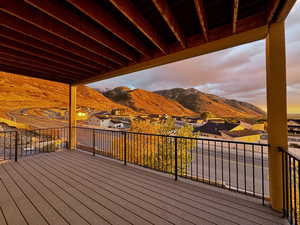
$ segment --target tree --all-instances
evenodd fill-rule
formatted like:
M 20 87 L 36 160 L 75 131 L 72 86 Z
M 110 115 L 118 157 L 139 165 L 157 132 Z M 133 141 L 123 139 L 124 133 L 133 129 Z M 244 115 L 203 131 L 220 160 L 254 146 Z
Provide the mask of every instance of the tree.
M 214 116 L 212 113 L 208 112 L 204 112 L 200 114 L 200 118 L 206 121 L 207 120 L 209 119 L 207 118 L 213 118 Z
M 197 137 L 197 134 L 193 133 L 193 127 L 188 125 L 178 128 L 175 125 L 175 120 L 170 118 L 162 122 L 148 122 L 150 121 L 133 122 L 131 127 L 130 132 L 126 133 L 126 143 L 124 134 L 121 138 L 121 140 L 114 139 L 120 148 L 120 159 L 124 159 L 122 148 L 124 150 L 126 144 L 126 158 L 128 162 L 134 163 L 143 166 L 170 173 L 175 173 L 175 137 L 177 140 L 177 166 L 178 174 L 184 176 L 186 175 L 191 163 L 191 155 L 196 146 L 196 141 L 188 138 L 189 137 Z

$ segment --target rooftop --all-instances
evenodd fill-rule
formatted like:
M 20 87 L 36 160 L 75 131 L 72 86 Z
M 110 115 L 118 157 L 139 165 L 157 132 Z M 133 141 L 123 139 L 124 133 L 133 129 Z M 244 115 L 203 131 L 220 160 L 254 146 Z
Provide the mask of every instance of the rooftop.
M 226 134 L 227 135 L 231 137 L 239 137 L 248 136 L 262 134 L 262 132 L 258 130 L 244 129 L 243 130 L 229 131 L 221 131 L 221 132 Z
M 247 225 L 262 224 L 287 224 L 286 220 L 280 217 L 281 215 L 262 205 L 259 200 L 247 196 L 182 179 L 175 182 L 166 175 L 131 166 L 125 166 L 118 162 L 100 157 L 94 157 L 86 153 L 65 151 L 45 153 L 20 159 L 18 163 L 8 162 L 0 164 L 0 224 L 16 225 L 71 224 L 149 224 L 239 224 Z
M 218 135 L 221 135 L 220 131 L 229 131 L 237 126 L 241 125 L 239 124 L 241 123 L 237 123 L 221 122 L 223 123 L 208 121 L 207 123 L 202 126 L 198 127 L 197 127 L 193 130 L 196 132 L 201 132 Z

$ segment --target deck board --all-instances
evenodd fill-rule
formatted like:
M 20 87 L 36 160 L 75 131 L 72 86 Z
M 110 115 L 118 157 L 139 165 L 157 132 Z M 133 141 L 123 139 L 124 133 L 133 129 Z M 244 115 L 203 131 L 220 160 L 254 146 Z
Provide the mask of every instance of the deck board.
M 17 206 L 14 200 L 8 191 L 3 179 L 3 175 L 1 173 L 0 192 L 0 205 L 7 222 L 10 225 L 25 225 L 27 224 L 21 212 Z
M 6 168 L 7 168 L 7 172 L 11 174 L 11 177 L 14 177 L 15 181 L 19 186 L 27 197 L 31 202 L 39 211 L 43 217 L 44 217 L 48 224 L 66 225 L 68 224 L 64 219 L 51 205 L 44 196 L 40 194 L 36 187 L 32 186 L 32 184 L 25 177 L 20 176 L 20 175 L 11 164 L 8 164 Z
M 2 208 L 0 206 L 0 224 L 5 225 L 7 225 L 6 218 L 4 216 Z
M 11 195 L 12 198 L 14 199 L 17 206 L 20 210 L 28 223 L 34 225 L 47 225 L 47 222 L 31 202 L 31 199 L 27 197 L 17 185 L 14 180 L 14 175 L 10 176 L 7 172 L 5 168 L 6 167 L 1 167 L 0 170 L 1 177 Z
M 158 179 L 150 181 L 147 179 L 143 179 L 139 178 L 139 174 L 134 174 L 133 176 L 129 173 L 124 173 L 118 168 L 106 167 L 102 164 L 97 163 L 95 166 L 93 162 L 85 162 L 81 159 L 80 164 L 89 163 L 89 168 L 85 169 L 90 172 L 92 177 L 95 172 L 97 177 L 104 177 L 107 179 L 113 180 L 119 184 L 123 184 L 119 180 L 127 180 L 126 185 L 131 192 L 132 196 L 141 192 L 146 194 L 151 195 L 151 201 L 154 198 L 162 200 L 162 197 L 170 203 L 170 200 L 175 200 L 174 205 L 178 205 L 179 202 L 184 202 L 188 205 L 195 205 L 195 201 L 201 205 L 198 205 L 198 209 L 202 210 L 206 210 L 210 207 L 210 212 L 215 209 L 227 214 L 226 216 L 233 216 L 237 222 L 239 219 L 232 212 L 232 210 L 236 210 L 241 212 L 240 216 L 243 216 L 244 212 L 245 219 L 249 220 L 250 224 L 253 224 L 253 221 L 257 221 L 258 216 L 264 223 L 269 223 L 268 218 L 272 222 L 277 222 L 272 215 L 266 214 L 254 209 L 247 207 L 243 210 L 240 205 L 232 204 L 232 202 L 221 202 L 213 196 L 205 194 L 201 196 L 195 195 L 191 192 L 183 192 L 187 189 L 178 190 L 173 188 L 175 185 L 169 182 L 162 185 L 156 185 Z M 61 163 L 63 162 L 70 165 L 73 162 L 80 159 L 73 158 L 67 159 L 61 158 Z M 96 171 L 104 171 L 102 170 L 107 171 L 104 175 Z M 85 167 L 80 166 L 81 169 Z M 128 179 L 130 176 L 132 179 Z M 255 206 L 257 207 L 257 203 Z
M 162 202 L 156 203 L 158 204 L 153 203 L 153 199 L 151 196 L 143 195 L 138 196 L 138 190 L 129 187 L 124 184 L 120 183 L 114 183 L 109 180 L 109 177 L 102 176 L 103 179 L 99 179 L 101 176 L 97 171 L 90 171 L 86 169 L 86 171 L 76 170 L 77 169 L 67 162 L 62 168 L 65 174 L 68 169 L 74 172 L 67 172 L 70 175 L 76 176 L 76 180 L 83 182 L 81 183 L 89 184 L 90 187 L 95 189 L 100 188 L 101 190 L 105 190 L 106 195 L 118 202 L 124 201 L 126 199 L 127 203 L 126 208 L 134 210 L 139 210 L 139 215 L 153 222 L 155 219 L 155 224 L 162 224 L 162 219 L 167 220 L 166 222 L 174 223 L 193 224 L 212 224 L 208 221 L 198 217 L 191 214 L 184 213 L 184 211 L 166 204 L 164 208 L 161 208 Z M 57 160 L 50 163 L 56 166 L 59 166 L 54 164 L 60 161 L 56 159 Z M 46 164 L 48 160 L 44 160 L 42 164 Z M 114 196 L 110 195 L 114 192 Z M 132 196 L 128 199 L 128 195 Z M 77 167 L 78 170 L 82 167 Z M 146 215 L 143 214 L 148 211 Z M 91 174 L 95 172 L 95 175 Z M 118 195 L 119 199 L 116 198 Z
M 145 170 L 137 167 L 125 166 L 118 162 L 101 157 L 94 157 L 87 153 L 63 151 L 54 153 L 45 153 L 20 159 L 18 163 L 8 162 L 0 165 L 0 224 L 17 225 L 40 225 L 49 224 L 53 225 L 80 224 L 167 224 L 250 224 L 288 224 L 280 215 L 266 206 L 262 206 L 258 201 L 240 194 L 218 189 L 207 185 L 194 182 L 190 183 L 180 180 L 176 182 L 168 176 Z

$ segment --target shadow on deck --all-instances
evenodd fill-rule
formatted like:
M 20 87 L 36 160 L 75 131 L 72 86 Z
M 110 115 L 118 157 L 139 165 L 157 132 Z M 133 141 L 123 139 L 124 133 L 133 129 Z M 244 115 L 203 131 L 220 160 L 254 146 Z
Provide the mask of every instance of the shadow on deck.
M 17 163 L 11 162 L 0 164 L 0 224 L 17 225 L 72 224 L 76 225 L 93 224 L 115 224 L 119 225 L 128 224 L 195 224 L 199 225 L 206 224 L 263 224 L 287 224 L 286 219 L 281 218 L 281 214 L 275 212 L 266 206 L 262 206 L 259 200 L 250 197 L 194 182 L 181 180 L 175 181 L 171 179 L 167 175 L 149 171 L 137 167 L 125 166 L 118 162 L 100 157 L 94 157 L 86 153 L 61 151 L 54 153 L 45 153 L 21 159 Z

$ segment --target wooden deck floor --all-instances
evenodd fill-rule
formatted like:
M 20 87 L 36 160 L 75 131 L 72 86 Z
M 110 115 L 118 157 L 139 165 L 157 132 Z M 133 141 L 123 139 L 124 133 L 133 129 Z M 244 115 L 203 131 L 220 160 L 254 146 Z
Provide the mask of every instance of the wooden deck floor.
M 242 195 L 223 190 L 219 190 L 204 184 L 192 184 L 181 181 L 174 181 L 168 177 L 141 169 L 123 165 L 117 162 L 83 153 L 62 151 L 54 153 L 46 153 L 20 159 L 18 163 L 10 162 L 0 164 L 0 225 L 44 225 L 49 224 L 54 225 L 67 224 L 78 225 L 93 224 L 97 225 L 106 224 L 114 224 L 118 225 L 135 224 L 145 225 L 150 224 L 232 224 L 252 225 L 257 224 L 287 224 L 284 218 L 267 207 Z

